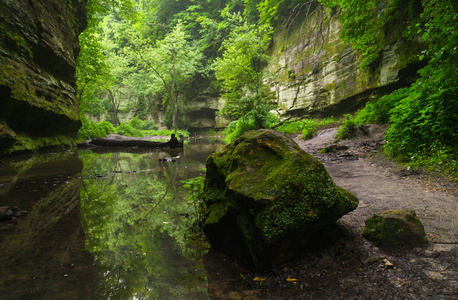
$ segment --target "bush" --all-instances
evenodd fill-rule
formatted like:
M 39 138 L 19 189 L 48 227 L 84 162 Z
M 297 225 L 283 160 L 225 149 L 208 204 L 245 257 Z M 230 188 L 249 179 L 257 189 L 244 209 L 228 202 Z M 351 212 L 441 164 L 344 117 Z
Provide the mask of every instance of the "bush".
M 245 132 L 251 130 L 256 130 L 264 128 L 270 128 L 278 123 L 278 118 L 268 111 L 268 106 L 264 106 L 260 105 L 246 114 L 246 115 L 236 121 L 231 122 L 227 128 L 222 133 L 225 137 L 226 142 L 230 142 L 236 139 L 241 136 Z
M 309 139 L 310 139 L 314 136 L 316 132 L 318 127 L 318 123 L 314 120 L 306 120 L 306 122 L 304 122 L 304 125 L 302 131 L 302 139 L 306 140 Z
M 291 122 L 285 123 L 275 128 L 275 130 L 282 132 L 286 134 L 291 134 L 299 132 L 301 132 L 304 127 L 304 122 L 302 121 L 295 121 Z
M 140 130 L 158 130 L 158 128 L 156 124 L 155 124 L 150 120 L 144 120 L 140 125 Z
M 365 108 L 357 112 L 354 117 L 357 124 L 361 125 L 364 124 L 379 124 L 381 125 L 390 123 L 391 110 L 397 106 L 400 101 L 404 98 L 408 96 L 409 92 L 409 88 L 403 88 L 395 91 L 390 94 L 384 96 L 375 100 L 371 101 L 366 104 Z
M 335 125 L 340 123 L 341 122 L 332 117 L 328 117 L 330 118 L 320 119 L 308 119 L 303 121 L 304 124 L 302 130 L 302 139 L 306 140 L 311 138 L 314 136 L 318 129 L 326 128 L 327 126 L 331 125 Z
M 343 123 L 338 130 L 336 134 L 336 139 L 344 140 L 353 138 L 355 136 L 357 123 L 355 119 L 350 115 L 345 115 L 346 119 Z
M 234 129 L 229 129 L 229 126 L 224 132 L 223 130 L 223 135 L 226 135 L 224 139 L 228 142 L 231 142 L 239 137 L 245 132 L 251 130 L 256 130 L 261 128 L 251 119 L 245 119 L 243 118 L 236 121 L 231 122 L 231 124 L 235 124 L 235 129 L 233 126 Z
M 115 128 L 116 133 L 121 135 L 133 137 L 142 137 L 144 136 L 142 132 L 139 130 L 135 128 L 134 128 L 127 123 L 124 123 Z
M 127 124 L 135 129 L 140 130 L 156 130 L 159 128 L 150 120 L 141 120 L 137 117 L 135 117 L 131 119 Z
M 91 122 L 91 121 L 84 117 L 82 117 L 82 126 L 79 130 L 77 134 L 77 141 L 82 141 L 90 139 L 95 138 L 105 137 L 106 135 L 116 133 L 112 124 L 106 121 L 105 121 L 98 123 Z

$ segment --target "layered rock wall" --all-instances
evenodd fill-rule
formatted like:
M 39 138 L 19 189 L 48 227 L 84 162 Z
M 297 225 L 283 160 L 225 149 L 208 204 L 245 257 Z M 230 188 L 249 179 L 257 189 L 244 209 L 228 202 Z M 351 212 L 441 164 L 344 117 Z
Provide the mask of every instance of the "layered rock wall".
M 2 0 L 0 4 L 0 154 L 7 154 L 17 150 L 27 150 L 72 143 L 80 126 L 79 107 L 76 96 L 76 82 L 75 78 L 76 60 L 79 50 L 78 36 L 86 28 L 86 13 L 85 8 L 86 0 Z
M 381 61 L 371 68 L 361 69 L 359 55 L 349 44 L 345 44 L 340 37 L 342 28 L 338 19 L 340 13 L 337 9 L 333 11 L 315 3 L 312 7 L 305 7 L 293 20 L 278 27 L 275 34 L 271 54 L 273 62 L 268 68 L 278 77 L 272 83 L 272 88 L 277 92 L 278 102 L 283 116 L 300 115 L 340 115 L 353 112 L 364 105 L 367 101 L 376 95 L 384 94 L 400 87 L 408 85 L 416 79 L 417 71 L 421 65 L 418 61 L 412 60 L 412 49 L 418 49 L 419 45 L 414 41 L 401 40 L 394 38 L 383 50 Z
M 290 17 L 283 17 L 286 21 L 276 27 L 270 54 L 272 63 L 268 67 L 273 79 L 268 82 L 277 95 L 280 117 L 285 118 L 297 116 L 338 116 L 348 113 L 352 113 L 361 108 L 371 99 L 381 96 L 401 87 L 409 85 L 417 79 L 417 72 L 425 62 L 419 62 L 415 54 L 423 47 L 418 41 L 403 39 L 398 32 L 390 32 L 398 29 L 395 23 L 388 29 L 384 38 L 386 42 L 378 61 L 366 68 L 361 68 L 360 54 L 349 44 L 345 44 L 341 37 L 342 26 L 339 21 L 340 9 L 331 10 L 316 2 L 302 5 L 300 10 L 295 10 Z M 184 110 L 187 115 L 185 122 L 196 127 L 208 127 L 213 124 L 228 124 L 219 121 L 217 112 L 224 106 L 224 99 L 202 100 L 200 96 L 187 98 Z M 402 18 L 410 14 L 400 12 L 395 22 L 407 22 Z M 209 121 L 212 115 L 216 116 L 215 122 Z
M 213 94 L 204 92 L 199 94 L 184 102 L 184 105 L 182 109 L 183 117 L 183 122 L 192 130 L 206 129 L 219 128 L 223 128 L 228 125 L 229 121 L 217 113 L 224 107 L 224 100 Z

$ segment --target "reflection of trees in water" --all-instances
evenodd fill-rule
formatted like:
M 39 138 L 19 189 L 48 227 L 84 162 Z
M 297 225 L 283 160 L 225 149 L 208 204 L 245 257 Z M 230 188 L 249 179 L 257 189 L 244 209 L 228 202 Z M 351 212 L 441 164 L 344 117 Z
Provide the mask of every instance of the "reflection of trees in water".
M 101 179 L 85 179 L 81 193 L 81 210 L 86 237 L 86 247 L 96 258 L 99 284 L 94 298 L 106 298 L 110 297 L 122 299 L 135 297 L 156 299 L 177 298 L 197 299 L 206 297 L 205 271 L 200 258 L 204 249 L 197 247 L 192 237 L 191 228 L 193 228 L 192 207 L 188 205 L 186 191 L 179 188 L 180 184 L 178 177 L 179 163 L 159 163 L 160 153 L 136 154 L 118 153 L 99 155 L 86 152 L 80 156 L 84 163 L 83 176 L 101 174 L 107 175 Z

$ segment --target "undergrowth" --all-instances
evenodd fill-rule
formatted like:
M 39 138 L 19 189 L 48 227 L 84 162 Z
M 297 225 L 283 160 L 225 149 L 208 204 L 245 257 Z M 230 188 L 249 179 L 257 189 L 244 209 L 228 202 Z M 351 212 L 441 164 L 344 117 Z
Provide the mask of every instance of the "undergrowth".
M 255 130 L 263 128 L 270 128 L 286 134 L 291 134 L 300 133 L 303 140 L 305 140 L 313 137 L 318 129 L 321 129 L 331 125 L 336 125 L 341 123 L 341 121 L 333 117 L 322 119 L 308 119 L 284 122 L 280 123 L 279 119 L 273 115 L 269 115 L 266 119 L 264 127 L 259 126 L 253 119 L 245 118 L 231 122 L 226 129 L 222 133 L 225 138 L 226 142 L 231 142 L 240 136 L 245 132 L 251 130 Z
M 90 139 L 104 137 L 110 134 L 117 134 L 132 137 L 144 137 L 145 135 L 164 136 L 169 136 L 175 132 L 172 130 L 159 130 L 157 126 L 153 122 L 148 120 L 144 121 L 137 118 L 132 119 L 128 122 L 115 127 L 109 121 L 98 122 L 100 123 L 92 122 L 83 116 L 82 121 L 82 127 L 78 130 L 77 139 L 78 142 Z M 189 136 L 189 132 L 183 129 L 177 130 L 177 135 Z

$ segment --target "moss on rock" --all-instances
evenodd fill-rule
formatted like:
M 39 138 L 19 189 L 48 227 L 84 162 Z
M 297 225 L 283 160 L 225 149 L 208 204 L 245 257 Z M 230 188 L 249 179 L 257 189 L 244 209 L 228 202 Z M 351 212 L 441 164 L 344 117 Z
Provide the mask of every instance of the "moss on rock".
M 425 237 L 425 233 L 423 225 L 416 215 L 414 210 L 410 209 L 403 209 L 399 210 L 389 210 L 376 214 L 367 220 L 363 235 L 367 239 L 378 245 L 392 247 L 402 247 L 406 246 L 413 247 L 419 247 L 424 246 L 426 242 Z
M 86 0 L 51 0 L 45 1 L 41 0 L 33 1 L 17 0 L 19 1 L 1 1 L 0 6 L 0 123 L 4 125 L 0 130 L 0 155 L 7 155 L 13 152 L 18 148 L 32 150 L 65 141 L 64 145 L 72 144 L 81 125 L 79 113 L 79 106 L 76 94 L 76 81 L 75 77 L 76 61 L 79 50 L 78 35 L 86 28 Z
M 207 159 L 207 171 L 203 196 L 208 208 L 208 216 L 204 228 L 212 243 L 218 245 L 222 245 L 244 249 L 242 257 L 234 255 L 247 264 L 260 269 L 272 263 L 279 263 L 295 256 L 296 250 L 306 245 L 309 237 L 319 229 L 332 223 L 345 214 L 355 209 L 358 201 L 354 196 L 335 185 L 323 165 L 317 160 L 305 152 L 292 140 L 283 134 L 272 130 L 248 131 L 220 152 L 213 154 Z M 232 249 L 222 248 L 230 254 L 237 252 Z M 228 236 L 223 233 L 233 231 Z

